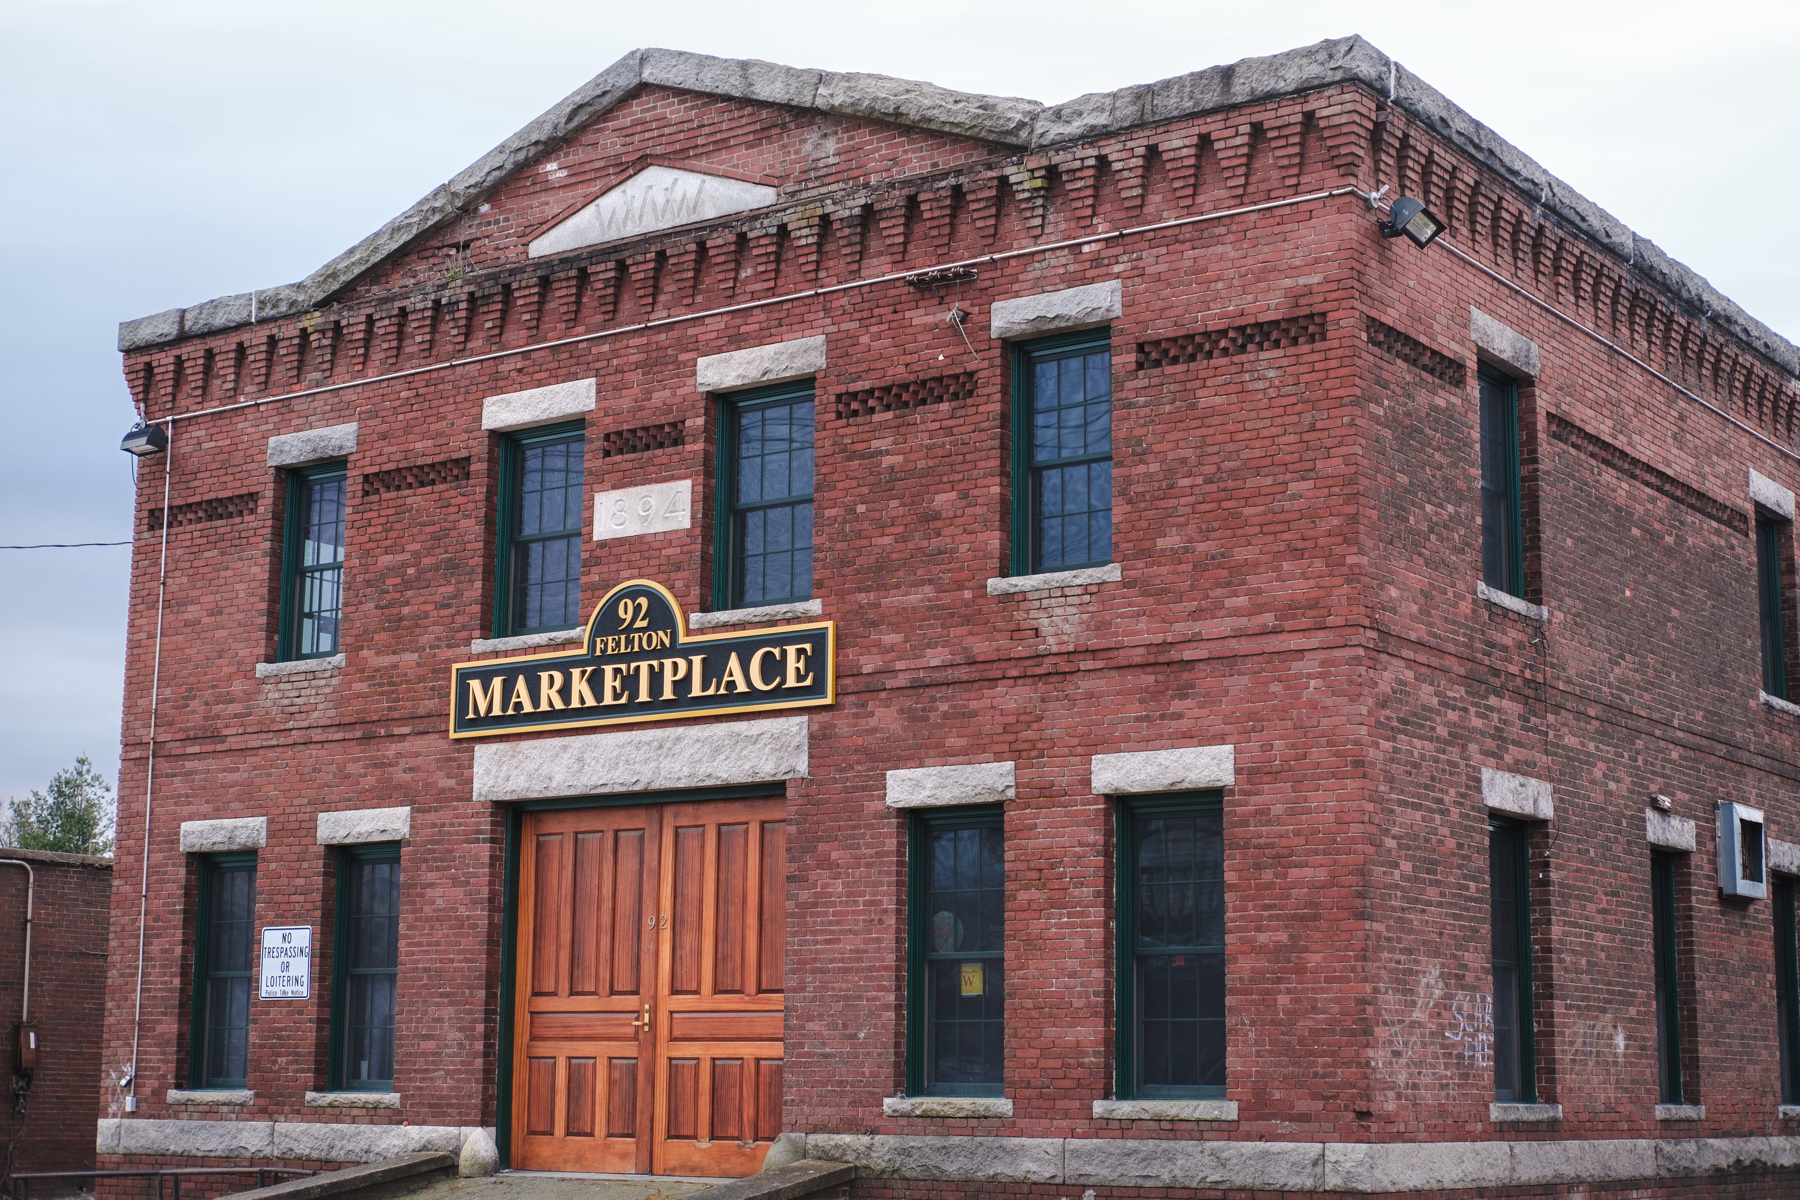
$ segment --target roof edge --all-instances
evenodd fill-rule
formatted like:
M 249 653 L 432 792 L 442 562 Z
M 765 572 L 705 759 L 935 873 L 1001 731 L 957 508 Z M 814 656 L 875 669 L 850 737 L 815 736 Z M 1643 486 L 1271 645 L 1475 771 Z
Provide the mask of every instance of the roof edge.
M 930 83 L 862 73 L 839 73 L 655 48 L 632 51 L 371 235 L 297 283 L 225 297 L 120 323 L 118 349 L 125 352 L 250 324 L 253 309 L 258 320 L 284 317 L 313 308 L 489 193 L 519 169 L 615 105 L 641 83 L 918 127 L 1022 149 L 1049 148 L 1225 108 L 1346 83 L 1367 87 L 1473 158 L 1567 224 L 1794 376 L 1800 377 L 1800 348 L 1749 314 L 1695 271 L 1663 252 L 1358 34 L 1108 92 L 1092 93 L 1052 106 L 1018 98 L 959 92 Z

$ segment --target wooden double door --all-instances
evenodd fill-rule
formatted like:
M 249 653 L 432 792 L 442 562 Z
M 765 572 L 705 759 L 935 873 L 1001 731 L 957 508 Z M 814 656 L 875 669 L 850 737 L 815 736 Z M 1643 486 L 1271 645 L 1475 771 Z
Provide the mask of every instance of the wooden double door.
M 785 919 L 785 802 L 777 798 L 526 813 L 522 820 L 515 989 L 511 1163 L 517 1168 L 722 1176 L 755 1174 L 780 1127 L 782 1103 Z

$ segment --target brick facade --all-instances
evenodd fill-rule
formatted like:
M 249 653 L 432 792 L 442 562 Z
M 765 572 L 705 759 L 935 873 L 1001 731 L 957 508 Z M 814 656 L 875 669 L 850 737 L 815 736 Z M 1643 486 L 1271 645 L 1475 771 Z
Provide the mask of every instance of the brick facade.
M 6 1145 L 17 1146 L 10 1169 L 27 1172 L 83 1169 L 94 1164 L 94 1142 L 89 1132 L 102 1107 L 101 1033 L 105 1017 L 107 962 L 105 954 L 113 880 L 110 859 L 0 847 L 0 858 L 29 862 L 30 873 L 14 865 L 0 866 L 0 1027 L 5 1029 L 5 1116 L 0 1126 Z M 17 1108 L 13 1087 L 22 993 L 27 895 L 33 879 L 29 1021 L 36 1027 L 40 1050 L 22 1115 Z
M 696 358 L 823 334 L 816 426 L 814 597 L 839 630 L 838 704 L 809 714 L 809 767 L 787 792 L 785 1130 L 810 1135 L 944 1138 L 1392 1144 L 1766 1139 L 1712 1195 L 1760 1195 L 1795 1158 L 1795 1121 L 1779 1117 L 1772 905 L 1719 899 L 1711 829 L 1715 801 L 1764 808 L 1771 837 L 1800 841 L 1800 719 L 1758 701 L 1758 617 L 1747 470 L 1799 489 L 1792 350 L 1737 313 L 1710 316 L 1675 291 L 1667 259 L 1622 256 L 1586 208 L 1548 208 L 1505 155 L 1483 155 L 1427 113 L 1344 75 L 1216 99 L 1170 117 L 1113 118 L 1035 145 L 986 125 L 852 115 L 695 79 L 683 87 L 644 80 L 306 310 L 223 324 L 192 309 L 162 338 L 128 327 L 125 373 L 147 419 L 174 420 L 172 453 L 140 472 L 119 825 L 120 888 L 140 863 L 162 509 L 171 508 L 137 1113 L 113 1105 L 102 1138 L 196 1118 L 296 1126 L 351 1119 L 305 1100 L 325 1087 L 335 858 L 314 836 L 319 811 L 407 806 L 394 1109 L 364 1109 L 356 1122 L 457 1131 L 507 1124 L 501 997 L 507 859 L 504 805 L 472 802 L 474 748 L 444 735 L 451 666 L 491 631 L 499 438 L 482 430 L 484 398 L 592 378 L 586 491 L 694 480 L 691 528 L 583 545 L 583 608 L 631 577 L 660 581 L 692 615 L 727 606 L 711 592 L 719 405 L 695 388 Z M 1234 746 L 1225 804 L 1229 1121 L 1096 1120 L 1092 1104 L 1113 1095 L 1113 804 L 1089 782 L 1095 754 Z M 1006 802 L 1006 1117 L 888 1117 L 880 1102 L 903 1091 L 907 815 L 884 804 L 886 771 L 987 761 L 1016 763 L 1016 797 Z M 1009 571 L 1012 360 L 986 323 L 993 302 L 1118 280 L 1124 307 L 1112 323 L 1115 580 L 989 594 Z M 182 822 L 266 815 L 255 923 L 315 928 L 313 1000 L 253 1003 L 248 1102 L 225 1109 L 165 1102 L 186 1080 L 196 885 Z M 1485 767 L 1550 783 L 1556 815 L 1532 832 L 1538 1093 L 1562 1118 L 1526 1126 L 1490 1121 L 1494 1069 L 1474 1027 L 1490 983 Z M 263 676 L 275 653 L 286 477 L 265 464 L 267 438 L 353 422 L 342 668 Z M 1545 621 L 1482 598 L 1474 307 L 1540 348 L 1541 368 L 1520 388 L 1528 592 Z M 779 186 L 776 208 L 537 260 L 525 244 L 646 159 Z M 1695 1122 L 1659 1122 L 1645 805 L 1656 792 L 1701 830 L 1681 892 Z M 137 906 L 116 905 L 105 1063 L 130 1061 Z M 1378 236 L 1365 192 L 1422 197 L 1450 229 L 1428 250 Z M 1082 1184 L 862 1180 L 857 1196 L 1069 1195 Z M 1700 1195 L 1682 1167 L 1660 1183 L 1592 1174 L 1595 1195 Z M 1548 1196 L 1506 1176 L 1414 1196 Z M 1096 1196 L 1223 1195 L 1116 1184 Z M 906 279 L 955 262 L 960 279 Z

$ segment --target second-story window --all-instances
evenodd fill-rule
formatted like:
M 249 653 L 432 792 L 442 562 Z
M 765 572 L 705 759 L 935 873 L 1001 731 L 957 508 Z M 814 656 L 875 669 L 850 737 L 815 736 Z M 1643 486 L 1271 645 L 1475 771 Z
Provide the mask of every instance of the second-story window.
M 1523 598 L 1525 590 L 1520 468 L 1518 390 L 1515 381 L 1483 367 L 1479 375 L 1482 557 L 1482 580 L 1492 589 Z
M 289 476 L 284 553 L 280 658 L 285 661 L 329 657 L 340 652 L 345 554 L 346 470 L 342 462 L 294 471 Z
M 813 579 L 814 393 L 811 380 L 730 396 L 722 413 L 719 484 L 719 545 L 715 552 L 714 608 L 757 606 L 810 599 Z
M 1012 574 L 1021 575 L 1103 565 L 1112 561 L 1111 333 L 1101 329 L 1017 346 L 1014 361 L 1014 523 Z
M 1789 574 L 1784 543 L 1790 535 L 1791 523 L 1757 509 L 1755 531 L 1758 566 L 1758 582 L 1763 692 L 1778 699 L 1789 699 L 1788 661 L 1788 644 L 1793 632 L 1785 628 L 1783 609 Z
M 507 436 L 502 449 L 493 636 L 500 637 L 573 628 L 583 622 L 579 593 L 584 483 L 584 429 L 578 422 Z

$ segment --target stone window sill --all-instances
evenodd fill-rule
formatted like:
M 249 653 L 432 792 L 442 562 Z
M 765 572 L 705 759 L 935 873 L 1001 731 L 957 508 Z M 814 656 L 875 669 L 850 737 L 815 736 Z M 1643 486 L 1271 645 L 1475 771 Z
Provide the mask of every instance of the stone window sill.
M 1149 1120 L 1238 1121 L 1238 1103 L 1230 1100 L 1197 1100 L 1143 1099 L 1139 1100 L 1095 1100 L 1092 1104 L 1092 1114 L 1095 1119 L 1122 1120 Z
M 807 601 L 705 613 L 696 613 L 688 615 L 688 627 L 693 630 L 806 617 L 822 616 L 822 599 L 812 599 Z
M 576 643 L 582 641 L 586 626 L 565 630 L 552 631 L 490 639 L 473 639 L 470 644 L 469 653 L 474 654 L 515 651 Z
M 1657 1104 L 1655 1108 L 1655 1119 L 1659 1121 L 1704 1121 L 1706 1114 L 1705 1105 L 1679 1105 Z
M 1563 1107 L 1559 1104 L 1496 1103 L 1490 1103 L 1490 1122 L 1501 1123 L 1553 1122 L 1563 1120 Z
M 1122 577 L 1122 566 L 1116 562 L 1097 567 L 1021 576 L 991 578 L 987 582 L 987 594 L 993 596 L 1050 590 L 1120 581 Z
M 1478 581 L 1477 588 L 1478 597 L 1513 612 L 1533 620 L 1544 622 L 1549 621 L 1549 613 L 1546 606 L 1537 605 L 1520 598 L 1490 587 L 1483 581 Z
M 317 1092 L 309 1091 L 305 1093 L 304 1104 L 307 1108 L 372 1109 L 399 1109 L 401 1096 L 397 1093 L 351 1092 Z
M 273 663 L 258 663 L 255 667 L 255 674 L 258 679 L 263 679 L 337 671 L 346 665 L 346 654 L 340 653 L 330 657 Z
M 892 1116 L 974 1118 L 1006 1118 L 1013 1116 L 1013 1103 L 1011 1099 L 974 1097 L 886 1097 L 883 1101 L 883 1116 Z
M 1800 706 L 1785 700 L 1773 696 L 1759 689 L 1758 696 L 1760 703 L 1777 711 L 1791 715 L 1800 716 Z
M 171 1105 L 246 1106 L 254 1103 L 255 1093 L 249 1090 L 234 1089 L 194 1090 L 168 1089 L 165 1100 Z

